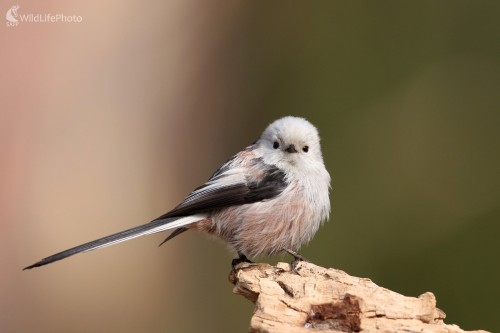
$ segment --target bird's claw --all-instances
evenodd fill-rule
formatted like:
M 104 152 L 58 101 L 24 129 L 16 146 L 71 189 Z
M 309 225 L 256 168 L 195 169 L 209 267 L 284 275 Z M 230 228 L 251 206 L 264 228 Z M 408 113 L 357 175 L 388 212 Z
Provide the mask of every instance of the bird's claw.
M 242 263 L 253 263 L 252 261 L 248 259 L 245 255 L 241 254 L 239 254 L 239 257 L 232 260 L 231 264 L 232 266 L 233 271 L 236 271 L 236 266 Z
M 298 253 L 292 250 L 286 249 L 284 250 L 295 258 L 294 259 L 290 264 L 291 268 L 291 270 L 294 272 L 299 275 L 300 275 L 297 268 L 299 262 L 311 262 Z

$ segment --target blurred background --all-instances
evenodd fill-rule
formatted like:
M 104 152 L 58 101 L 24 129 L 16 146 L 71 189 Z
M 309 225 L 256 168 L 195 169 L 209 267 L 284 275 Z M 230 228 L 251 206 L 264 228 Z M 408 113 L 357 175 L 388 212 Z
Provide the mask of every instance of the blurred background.
M 340 2 L 182 1 L 156 2 L 20 1 L 18 13 L 81 15 L 82 23 L 21 23 L 16 27 L 0 27 L 0 264 L 0 332 L 246 332 L 254 305 L 233 293 L 227 277 L 233 255 L 219 242 L 192 231 L 158 248 L 166 234 L 152 235 L 27 272 L 20 269 L 52 253 L 149 221 L 172 208 L 231 155 L 254 141 L 271 121 L 286 114 L 306 117 L 320 129 L 325 162 L 333 178 L 331 219 L 302 252 L 316 264 L 341 269 L 354 276 L 367 277 L 382 286 L 413 297 L 432 290 L 447 316 L 446 321 L 468 329 L 500 330 L 498 318 L 500 282 L 500 50 L 499 1 Z M 1 0 L 2 16 L 16 2 Z M 273 263 L 290 257 L 259 258 Z

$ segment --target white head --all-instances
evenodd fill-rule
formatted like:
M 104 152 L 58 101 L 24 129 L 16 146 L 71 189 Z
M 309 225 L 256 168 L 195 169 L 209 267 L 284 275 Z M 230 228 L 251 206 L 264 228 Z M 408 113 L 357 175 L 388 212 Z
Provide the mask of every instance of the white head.
M 261 153 L 265 163 L 275 165 L 281 169 L 292 173 L 303 172 L 320 167 L 324 168 L 320 145 L 320 141 L 317 129 L 309 122 L 302 118 L 288 116 L 275 121 L 268 126 L 256 143 L 257 149 Z

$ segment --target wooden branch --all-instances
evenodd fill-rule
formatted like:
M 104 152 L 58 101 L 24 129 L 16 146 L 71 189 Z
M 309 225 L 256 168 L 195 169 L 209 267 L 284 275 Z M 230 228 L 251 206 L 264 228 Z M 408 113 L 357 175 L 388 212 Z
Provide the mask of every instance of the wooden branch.
M 401 332 L 458 333 L 464 331 L 457 326 L 444 323 L 445 313 L 436 307 L 436 299 L 432 293 L 427 292 L 417 297 L 408 297 L 378 286 L 369 279 L 353 277 L 340 270 L 323 268 L 307 262 L 299 262 L 296 273 L 290 270 L 290 264 L 279 263 L 274 267 L 267 264 L 253 264 L 243 263 L 238 265 L 235 272 L 230 272 L 229 279 L 235 286 L 233 292 L 242 296 L 255 303 L 255 309 L 250 326 L 250 332 L 266 332 L 309 333 L 313 331 L 330 332 Z

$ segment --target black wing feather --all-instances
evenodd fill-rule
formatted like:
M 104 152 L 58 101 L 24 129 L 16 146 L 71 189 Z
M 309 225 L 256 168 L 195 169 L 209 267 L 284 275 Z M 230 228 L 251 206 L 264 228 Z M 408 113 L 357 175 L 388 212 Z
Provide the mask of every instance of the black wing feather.
M 223 187 L 211 189 L 208 183 L 198 188 L 180 204 L 175 208 L 169 212 L 157 218 L 157 220 L 172 217 L 177 217 L 207 212 L 212 210 L 235 205 L 252 203 L 259 201 L 272 199 L 278 195 L 286 188 L 287 184 L 284 172 L 275 167 L 269 166 L 265 173 L 265 176 L 260 181 L 255 181 L 238 183 Z
M 230 186 L 216 189 L 215 191 L 206 190 L 209 186 L 205 185 L 198 188 L 179 205 L 171 211 L 159 217 L 158 220 L 166 218 L 200 213 L 215 209 L 233 205 L 251 203 L 259 201 L 271 199 L 278 195 L 286 188 L 287 184 L 284 173 L 275 167 L 269 167 L 263 180 L 246 183 L 240 183 Z M 178 228 L 164 240 L 160 244 L 160 246 L 166 242 L 187 230 L 187 228 Z M 218 177 L 223 173 L 218 170 L 213 177 Z

